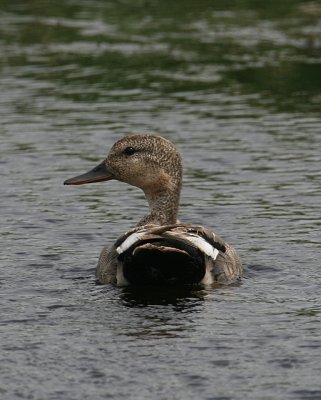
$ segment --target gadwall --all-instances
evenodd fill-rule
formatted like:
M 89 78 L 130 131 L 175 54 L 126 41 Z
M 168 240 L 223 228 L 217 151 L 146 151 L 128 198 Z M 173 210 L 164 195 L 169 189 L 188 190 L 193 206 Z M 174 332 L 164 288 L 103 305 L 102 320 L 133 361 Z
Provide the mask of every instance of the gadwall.
M 111 246 L 104 247 L 100 255 L 96 271 L 97 280 L 101 283 L 113 283 L 119 286 L 153 284 L 200 284 L 209 285 L 217 283 L 229 284 L 239 279 L 242 273 L 242 266 L 236 251 L 226 242 L 210 230 L 202 226 L 196 226 L 180 223 L 177 219 L 182 181 L 182 163 L 181 158 L 174 144 L 160 136 L 148 135 L 133 135 L 122 138 L 113 145 L 106 159 L 96 167 L 89 172 L 64 181 L 65 185 L 78 185 L 115 179 L 124 182 L 142 189 L 149 204 L 149 213 L 141 219 L 137 225 L 122 236 Z

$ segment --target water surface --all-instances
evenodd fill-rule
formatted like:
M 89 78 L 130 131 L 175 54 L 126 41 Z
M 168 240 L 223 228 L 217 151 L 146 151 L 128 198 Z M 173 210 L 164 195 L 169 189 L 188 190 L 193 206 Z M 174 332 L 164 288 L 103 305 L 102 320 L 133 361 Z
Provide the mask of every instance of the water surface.
M 122 1 L 0 1 L 0 60 L 1 244 L 1 307 L 0 394 L 3 399 L 220 399 L 319 399 L 321 395 L 320 207 L 321 187 L 320 82 L 321 10 L 318 2 L 289 1 L 262 3 L 247 1 L 186 1 L 182 2 Z M 94 270 L 100 249 L 137 222 L 145 211 L 146 203 L 140 190 L 115 182 L 72 188 L 62 186 L 64 179 L 90 169 L 102 159 L 115 140 L 129 133 L 157 133 L 176 143 L 184 159 L 184 182 L 180 220 L 209 226 L 237 248 L 245 265 L 245 276 L 239 285 L 205 290 L 137 290 L 95 285 Z

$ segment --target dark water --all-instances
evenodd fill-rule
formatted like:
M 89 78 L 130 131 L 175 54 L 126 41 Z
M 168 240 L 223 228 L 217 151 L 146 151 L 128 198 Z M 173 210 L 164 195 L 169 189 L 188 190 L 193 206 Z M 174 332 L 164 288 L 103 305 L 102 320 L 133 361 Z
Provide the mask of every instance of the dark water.
M 321 79 L 321 7 L 319 2 L 293 1 L 124 1 L 10 1 L 0 0 L 0 41 L 1 240 L 0 399 L 259 399 L 321 399 L 321 265 L 320 215 L 321 181 L 320 83 Z M 137 221 L 144 214 L 145 202 L 140 191 L 116 182 L 77 188 L 63 187 L 62 180 L 89 169 L 102 159 L 115 139 L 132 132 L 159 133 L 177 143 L 185 161 L 185 178 L 180 220 L 207 225 L 236 246 L 247 269 L 241 285 L 209 290 L 143 291 L 95 285 L 94 269 L 100 249 Z

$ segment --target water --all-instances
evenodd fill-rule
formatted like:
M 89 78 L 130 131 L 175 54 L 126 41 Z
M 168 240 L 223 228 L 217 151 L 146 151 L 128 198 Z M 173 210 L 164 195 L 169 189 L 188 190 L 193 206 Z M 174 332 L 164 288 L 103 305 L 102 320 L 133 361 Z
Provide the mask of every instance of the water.
M 216 1 L 185 2 L 119 1 L 10 1 L 0 0 L 0 32 L 1 248 L 1 308 L 0 393 L 2 399 L 229 399 L 321 399 L 320 203 L 321 187 L 320 80 L 321 12 L 319 2 L 287 1 L 278 2 Z M 72 188 L 62 186 L 63 180 L 96 166 L 116 139 L 131 132 L 158 133 L 175 142 L 183 155 L 185 176 L 180 220 L 209 226 L 238 249 L 246 268 L 242 284 L 209 290 L 144 291 L 95 285 L 94 270 L 100 249 L 138 221 L 146 209 L 141 191 L 116 182 Z

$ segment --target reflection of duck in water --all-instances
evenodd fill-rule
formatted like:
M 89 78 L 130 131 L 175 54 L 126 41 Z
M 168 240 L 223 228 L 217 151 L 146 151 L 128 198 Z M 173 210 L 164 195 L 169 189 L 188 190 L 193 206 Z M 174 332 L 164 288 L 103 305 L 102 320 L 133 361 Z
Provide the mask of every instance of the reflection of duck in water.
M 199 283 L 204 284 L 221 283 L 226 284 L 231 283 L 238 279 L 242 272 L 242 267 L 239 257 L 233 248 L 210 230 L 201 226 L 194 226 L 178 222 L 177 218 L 182 181 L 182 164 L 180 155 L 174 145 L 169 141 L 159 136 L 145 135 L 135 135 L 125 137 L 115 143 L 106 159 L 91 171 L 63 182 L 68 185 L 78 185 L 115 179 L 122 181 L 142 189 L 149 204 L 149 213 L 132 229 L 119 238 L 113 246 L 104 248 L 101 253 L 96 272 L 98 280 L 102 283 L 114 283 L 118 285 L 139 284 L 188 284 Z

